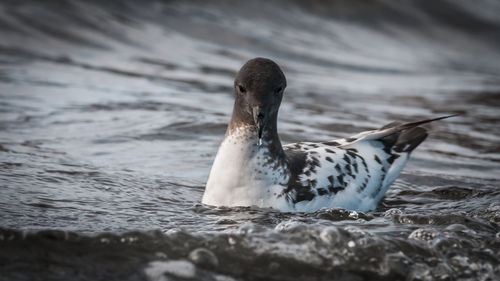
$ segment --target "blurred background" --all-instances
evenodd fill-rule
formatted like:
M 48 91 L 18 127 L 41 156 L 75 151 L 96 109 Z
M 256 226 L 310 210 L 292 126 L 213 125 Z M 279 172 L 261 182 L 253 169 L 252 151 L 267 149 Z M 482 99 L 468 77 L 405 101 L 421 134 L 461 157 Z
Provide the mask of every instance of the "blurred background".
M 500 213 L 498 181 L 500 174 L 500 2 L 495 0 L 315 1 L 164 1 L 156 0 L 134 1 L 5 1 L 0 6 L 0 228 L 16 231 L 50 229 L 95 235 L 105 231 L 120 235 L 123 231 L 180 228 L 190 235 L 199 235 L 208 240 L 200 231 L 215 231 L 216 238 L 249 222 L 264 227 L 260 233 L 266 238 L 277 225 L 293 218 L 256 210 L 221 210 L 198 205 L 214 157 L 231 115 L 234 75 L 247 60 L 258 56 L 273 59 L 283 68 L 288 81 L 278 123 L 282 143 L 329 140 L 376 128 L 395 120 L 406 121 L 457 113 L 461 116 L 431 124 L 429 138 L 416 150 L 404 171 L 373 215 L 381 224 L 371 228 L 361 223 L 356 226 L 384 241 L 375 242 L 384 250 L 367 253 L 362 249 L 352 249 L 378 260 L 380 255 L 401 251 L 419 256 L 407 264 L 417 264 L 421 257 L 408 246 L 385 247 L 395 237 L 404 240 L 423 224 L 438 232 L 456 222 L 477 233 L 476 240 L 486 239 L 498 246 Z M 450 260 L 443 259 L 448 277 L 459 277 L 464 265 L 478 259 L 478 267 L 469 276 L 491 276 L 499 271 L 499 247 L 472 243 L 458 254 L 469 259 L 456 268 Z M 424 262 L 418 266 L 389 265 L 384 273 L 375 266 L 375 274 L 421 272 L 433 262 Z M 398 216 L 427 214 L 430 220 L 387 219 L 384 212 L 396 207 Z M 302 217 L 321 231 L 325 223 L 319 218 Z M 481 247 L 491 250 L 483 260 L 470 253 Z M 336 217 L 334 226 L 344 230 L 346 223 Z M 298 268 L 312 266 L 298 258 Z M 468 225 L 472 217 L 482 226 Z M 311 248 L 311 255 L 320 255 L 319 249 Z M 432 248 L 429 255 L 442 261 Z M 8 273 L 19 272 L 19 267 L 10 267 Z M 218 256 L 234 257 L 221 250 Z M 360 265 L 348 259 L 344 264 Z M 226 273 L 237 278 L 237 271 Z M 4 256 L 4 263 L 13 261 Z

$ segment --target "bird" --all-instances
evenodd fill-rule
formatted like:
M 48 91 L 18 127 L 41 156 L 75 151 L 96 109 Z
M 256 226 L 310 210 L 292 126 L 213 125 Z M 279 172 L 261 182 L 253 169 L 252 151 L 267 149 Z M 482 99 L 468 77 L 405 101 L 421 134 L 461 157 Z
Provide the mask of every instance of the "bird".
M 363 212 L 374 210 L 390 186 L 400 174 L 408 160 L 412 151 L 428 136 L 427 130 L 419 125 L 454 116 L 450 115 L 407 123 L 393 122 L 375 130 L 365 131 L 351 137 L 321 142 L 301 142 L 282 145 L 277 130 L 278 112 L 287 83 L 284 73 L 278 65 L 270 59 L 258 57 L 247 61 L 238 72 L 234 81 L 235 101 L 230 121 L 213 163 L 201 202 L 206 205 L 231 207 L 242 206 L 252 206 L 275 209 L 281 212 L 314 212 L 323 208 L 339 208 Z

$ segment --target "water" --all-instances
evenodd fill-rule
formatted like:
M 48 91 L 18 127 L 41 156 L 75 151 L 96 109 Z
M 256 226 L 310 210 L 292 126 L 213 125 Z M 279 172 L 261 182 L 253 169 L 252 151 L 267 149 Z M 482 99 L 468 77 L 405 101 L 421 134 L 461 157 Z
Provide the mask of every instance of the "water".
M 380 0 L 367 2 L 336 1 L 328 6 L 320 1 L 254 1 L 250 2 L 118 1 L 3 1 L 0 8 L 0 280 L 330 280 L 494 280 L 500 277 L 500 125 L 500 4 L 496 1 L 393 2 Z M 232 88 L 234 74 L 246 60 L 260 55 L 279 62 L 289 82 L 279 116 L 279 129 L 283 142 L 327 140 L 379 127 L 394 120 L 408 121 L 458 112 L 461 116 L 432 124 L 430 137 L 413 153 L 411 161 L 374 212 L 362 213 L 336 209 L 307 214 L 289 214 L 254 208 L 216 208 L 199 204 L 212 161 L 229 119 L 233 103 Z

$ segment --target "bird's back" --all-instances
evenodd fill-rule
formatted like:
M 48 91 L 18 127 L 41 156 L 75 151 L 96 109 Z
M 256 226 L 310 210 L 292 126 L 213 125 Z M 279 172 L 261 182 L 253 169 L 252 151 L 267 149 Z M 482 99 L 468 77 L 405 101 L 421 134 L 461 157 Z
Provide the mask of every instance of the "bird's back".
M 360 133 L 354 137 L 321 143 L 304 142 L 285 145 L 284 150 L 288 158 L 290 168 L 294 171 L 296 176 L 290 180 L 284 194 L 288 200 L 293 202 L 296 211 L 312 211 L 325 207 L 339 207 L 364 211 L 373 209 L 386 192 L 391 183 L 396 179 L 405 165 L 412 150 L 416 148 L 427 136 L 426 130 L 420 127 L 413 127 L 406 130 L 398 131 L 373 137 L 382 132 L 402 125 L 398 123 L 392 123 L 377 130 Z

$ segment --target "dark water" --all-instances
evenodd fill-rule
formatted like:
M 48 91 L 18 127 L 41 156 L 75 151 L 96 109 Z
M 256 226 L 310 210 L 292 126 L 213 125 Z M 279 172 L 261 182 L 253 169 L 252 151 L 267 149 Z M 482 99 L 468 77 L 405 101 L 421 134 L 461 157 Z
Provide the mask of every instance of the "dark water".
M 379 280 L 499 280 L 500 271 L 500 2 L 496 1 L 377 1 L 246 1 L 136 1 L 1 1 L 0 15 L 0 280 Z M 286 214 L 255 208 L 215 208 L 199 204 L 207 176 L 232 109 L 232 86 L 234 74 L 246 60 L 256 56 L 270 57 L 282 66 L 288 78 L 288 86 L 280 114 L 279 127 L 284 143 L 306 140 L 327 140 L 378 127 L 394 120 L 406 121 L 458 112 L 461 116 L 432 124 L 430 137 L 416 150 L 406 168 L 375 211 L 364 214 L 336 209 L 319 211 L 311 214 Z

